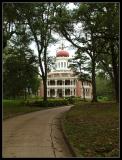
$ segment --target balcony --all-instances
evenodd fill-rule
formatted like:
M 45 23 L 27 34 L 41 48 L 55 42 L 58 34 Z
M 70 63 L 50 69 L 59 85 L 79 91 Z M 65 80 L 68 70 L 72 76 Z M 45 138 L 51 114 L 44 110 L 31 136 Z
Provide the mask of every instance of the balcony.
M 47 85 L 47 88 L 76 88 L 76 85 Z

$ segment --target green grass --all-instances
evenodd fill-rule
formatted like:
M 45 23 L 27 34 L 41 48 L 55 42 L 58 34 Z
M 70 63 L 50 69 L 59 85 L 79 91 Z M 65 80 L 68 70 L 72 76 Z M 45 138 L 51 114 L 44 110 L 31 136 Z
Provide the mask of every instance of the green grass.
M 28 106 L 26 104 L 24 100 L 3 100 L 3 119 L 5 119 L 19 115 L 31 112 L 36 111 L 43 109 L 45 109 L 45 107 Z
M 46 103 L 44 103 L 42 98 L 34 99 L 36 98 L 31 98 L 26 100 L 3 100 L 3 119 L 5 119 L 16 116 L 17 115 L 25 114 L 26 113 L 40 110 L 47 109 L 59 106 L 68 105 L 68 101 L 60 98 L 61 99 L 48 99 L 48 102 Z
M 64 126 L 65 131 L 69 139 L 69 140 L 73 147 L 78 157 L 118 157 L 119 155 L 119 108 L 117 104 L 113 103 L 93 103 L 86 102 L 88 103 L 80 103 L 71 108 L 70 112 L 65 113 Z

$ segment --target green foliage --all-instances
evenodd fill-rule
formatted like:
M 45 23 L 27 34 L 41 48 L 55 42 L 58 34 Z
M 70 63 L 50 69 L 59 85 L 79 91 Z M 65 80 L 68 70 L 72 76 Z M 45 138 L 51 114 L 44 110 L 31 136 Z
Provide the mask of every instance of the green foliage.
M 32 60 L 33 55 L 30 53 L 22 53 L 26 50 L 20 49 L 15 49 L 9 48 L 4 51 L 3 74 L 3 96 L 7 98 L 15 98 L 21 96 L 25 96 L 26 89 L 31 90 L 31 93 L 36 94 L 37 91 L 39 86 L 39 81 L 37 73 L 38 73 L 38 70 L 36 66 L 35 67 Z M 31 63 L 30 61 L 31 60 Z
M 111 100 L 115 98 L 114 95 L 114 93 L 112 84 L 111 79 L 107 79 L 106 77 L 100 76 L 98 75 L 96 78 L 96 87 L 98 99 L 103 100 Z
M 81 55 L 75 66 L 73 66 L 75 71 L 79 65 L 85 61 L 85 53 L 89 56 L 91 61 L 90 66 L 87 67 L 87 71 L 91 72 L 92 78 L 93 96 L 93 100 L 96 101 L 96 83 L 95 79 L 96 69 L 96 65 L 106 73 L 107 73 L 112 80 L 113 85 L 115 90 L 116 99 L 118 100 L 119 94 L 119 36 L 119 3 L 76 3 L 77 9 L 71 10 L 67 9 L 67 4 L 62 2 L 54 3 L 56 2 L 48 2 L 44 3 L 25 3 L 4 3 L 3 8 L 3 37 L 5 42 L 3 46 L 6 46 L 6 41 L 8 41 L 14 37 L 15 39 L 21 35 L 21 43 L 23 47 L 23 43 L 27 45 L 33 40 L 36 44 L 37 49 L 38 53 L 38 60 L 44 84 L 44 93 L 45 100 L 47 99 L 46 94 L 46 88 L 47 70 L 49 72 L 50 62 L 47 56 L 47 50 L 50 43 L 55 43 L 55 39 L 53 36 L 52 31 L 57 32 L 62 35 L 75 47 L 80 50 Z M 82 66 L 82 71 L 86 69 L 86 66 Z M 49 67 L 47 66 L 49 61 Z M 14 44 L 18 43 L 13 42 Z M 44 65 L 42 64 L 44 61 Z
M 5 119 L 19 115 L 31 112 L 40 110 L 40 107 L 32 107 L 28 106 L 28 105 L 25 101 L 21 100 L 3 100 L 3 119 Z
M 88 74 L 85 74 L 84 71 L 90 72 L 88 71 L 90 71 L 89 68 L 88 64 L 89 60 L 90 60 L 88 56 L 87 56 L 82 52 L 80 52 L 82 51 L 78 49 L 75 53 L 74 59 L 73 57 L 70 61 L 71 63 L 69 67 L 72 68 L 72 69 L 75 73 L 79 75 L 80 78 L 86 80 L 88 76 Z
M 29 102 L 31 103 L 27 105 L 33 106 L 46 107 L 52 107 L 59 106 L 68 105 L 69 103 L 69 101 L 65 99 L 48 99 L 48 101 L 44 102 L 46 101 L 41 101 Z
M 3 100 L 3 119 L 9 118 L 14 116 L 24 114 L 30 112 L 37 111 L 43 109 L 56 107 L 61 106 L 65 106 L 69 104 L 69 101 L 64 99 L 48 99 L 48 101 L 44 102 L 42 98 L 38 97 L 35 97 L 30 99 L 24 100 L 18 100 L 20 99 L 12 100 Z
M 11 37 L 7 38 L 5 37 L 7 31 L 8 36 L 10 33 L 12 37 L 12 42 L 14 45 L 14 47 L 17 46 L 16 38 L 20 38 L 19 40 L 19 44 L 21 41 L 21 47 L 23 47 L 23 45 L 27 47 L 29 46 L 30 42 L 34 41 L 36 45 L 37 49 L 38 57 L 38 62 L 35 62 L 39 65 L 41 72 L 41 74 L 44 86 L 44 97 L 45 101 L 47 98 L 46 87 L 47 73 L 49 70 L 48 63 L 50 66 L 50 62 L 48 58 L 47 57 L 47 50 L 50 43 L 54 43 L 55 42 L 55 38 L 52 35 L 53 24 L 54 12 L 57 5 L 49 2 L 45 2 L 47 3 L 34 3 L 36 4 L 30 3 L 25 3 L 27 4 L 21 3 L 11 3 L 7 4 L 7 3 L 3 6 L 4 14 L 4 34 L 4 40 L 10 40 L 11 38 Z M 10 28 L 7 26 L 6 25 L 8 22 L 10 17 L 12 17 L 9 14 L 13 15 L 14 11 L 15 13 L 15 18 L 12 19 L 9 26 L 10 26 Z M 14 28 L 14 30 L 15 36 L 13 33 L 11 34 L 11 29 Z M 11 9 L 12 11 L 13 12 L 9 13 Z M 8 11 L 7 9 L 8 7 Z M 17 21 L 17 25 L 16 23 Z
M 61 33 L 71 44 L 79 50 L 80 48 L 81 55 L 86 54 L 90 57 L 91 61 L 91 65 L 88 71 L 91 71 L 92 77 L 93 97 L 93 101 L 96 101 L 96 84 L 95 80 L 96 65 L 97 63 L 101 65 L 100 69 L 104 70 L 111 78 L 112 82 L 115 87 L 116 99 L 118 99 L 118 91 L 119 85 L 118 81 L 119 73 L 118 75 L 119 68 L 119 64 L 118 60 L 119 54 L 119 21 L 119 4 L 117 3 L 79 3 L 77 9 L 73 10 L 73 12 L 69 11 L 68 12 L 65 6 L 62 11 L 63 12 L 60 12 L 60 19 L 59 17 L 59 12 L 57 17 L 61 20 L 57 22 L 59 27 L 57 31 Z M 79 66 L 79 61 L 77 61 L 75 66 L 71 65 L 73 67 L 75 71 Z M 65 18 L 68 17 L 68 19 L 63 24 L 62 22 L 64 19 L 64 13 L 67 13 Z M 82 63 L 83 58 L 80 59 Z M 81 25 L 78 28 L 77 25 Z
M 74 104 L 75 100 L 74 101 L 74 96 L 71 96 L 69 97 L 64 98 L 69 101 L 68 102 L 71 104 Z

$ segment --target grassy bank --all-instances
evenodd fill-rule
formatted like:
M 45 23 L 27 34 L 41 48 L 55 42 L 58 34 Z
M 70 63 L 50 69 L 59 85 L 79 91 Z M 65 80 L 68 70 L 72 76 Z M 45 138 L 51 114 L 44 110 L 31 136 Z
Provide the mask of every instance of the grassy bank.
M 22 100 L 3 100 L 3 119 L 5 119 L 16 116 L 17 115 L 25 114 L 26 113 L 40 110 L 41 109 L 43 108 L 37 107 L 31 107 L 24 104 L 26 103 Z
M 42 99 L 29 99 L 25 101 L 23 100 L 3 100 L 3 119 L 5 119 L 16 116 L 17 115 L 25 114 L 26 113 L 40 110 L 45 109 L 51 108 L 55 107 L 60 106 L 68 105 L 68 100 L 60 99 L 48 99 L 48 102 L 46 103 L 44 103 Z
M 119 108 L 117 104 L 113 103 L 98 103 L 92 104 L 88 102 L 89 103 L 80 103 L 71 108 L 71 110 L 65 114 L 64 124 L 64 128 L 69 140 L 73 147 L 78 157 L 118 157 L 119 155 Z

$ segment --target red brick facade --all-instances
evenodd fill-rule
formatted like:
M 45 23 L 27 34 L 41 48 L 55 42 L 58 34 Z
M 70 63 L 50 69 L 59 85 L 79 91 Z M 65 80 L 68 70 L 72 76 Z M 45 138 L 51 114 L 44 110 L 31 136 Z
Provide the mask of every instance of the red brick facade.
M 80 97 L 81 95 L 81 81 L 77 81 L 76 84 L 76 96 Z

